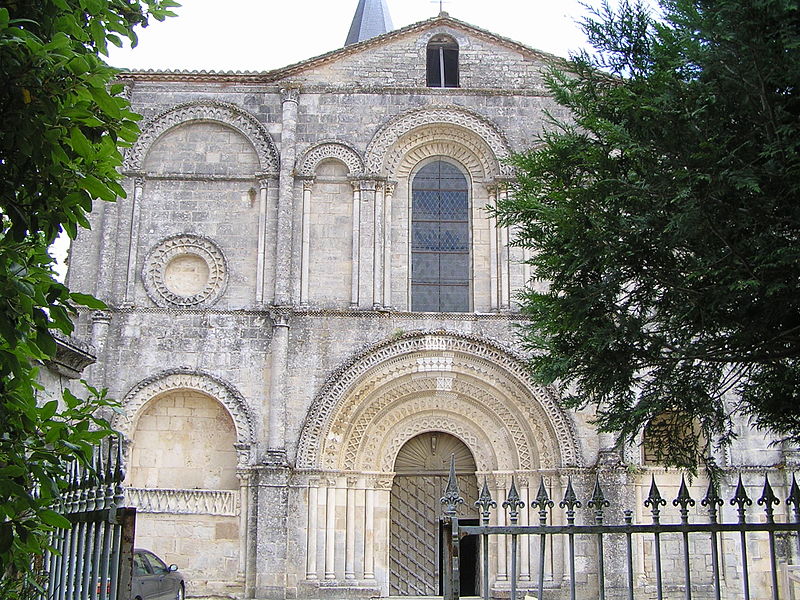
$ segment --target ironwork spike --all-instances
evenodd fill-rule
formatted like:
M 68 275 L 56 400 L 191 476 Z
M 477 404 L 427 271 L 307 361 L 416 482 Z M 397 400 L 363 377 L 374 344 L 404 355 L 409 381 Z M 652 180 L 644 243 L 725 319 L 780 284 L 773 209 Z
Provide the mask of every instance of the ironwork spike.
M 780 500 L 776 497 L 768 479 L 768 476 L 765 472 L 765 478 L 764 485 L 761 497 L 757 501 L 758 505 L 764 506 L 768 523 L 774 523 L 774 510 L 773 506 L 776 506 L 780 504 Z
M 574 524 L 575 508 L 580 508 L 583 504 L 578 500 L 573 487 L 571 476 L 568 479 L 567 489 L 566 487 L 564 498 L 559 504 L 562 509 L 566 508 L 567 522 L 568 526 Z
M 691 498 L 688 488 L 685 481 L 685 476 L 682 475 L 682 479 L 678 494 L 678 496 L 672 502 L 673 506 L 680 506 L 681 523 L 685 524 L 688 523 L 688 517 L 689 507 L 694 507 L 696 504 L 695 500 Z
M 707 508 L 709 516 L 710 522 L 715 523 L 717 522 L 717 515 L 718 507 L 724 506 L 724 501 L 720 498 L 715 484 L 713 480 L 710 480 L 705 497 L 701 501 L 701 505 Z
M 800 487 L 797 482 L 795 475 L 793 475 L 789 495 L 786 501 L 787 505 L 793 506 L 796 522 L 800 522 Z
M 116 440 L 116 464 L 114 474 L 114 481 L 115 485 L 114 490 L 114 506 L 122 506 L 124 498 L 124 491 L 123 482 L 126 474 L 124 469 L 122 453 L 122 438 L 121 434 L 118 434 Z
M 746 506 L 752 505 L 752 500 L 748 497 L 746 489 L 742 481 L 741 475 L 740 473 L 734 497 L 730 501 L 731 506 L 736 505 L 740 523 L 745 523 L 746 514 L 745 516 Z
M 444 506 L 443 515 L 451 517 L 456 516 L 456 510 L 458 505 L 464 503 L 464 499 L 460 496 L 455 469 L 455 459 L 454 454 L 451 454 L 450 468 L 448 480 L 444 495 L 440 501 Z
M 490 510 L 497 507 L 497 503 L 492 498 L 486 477 L 484 477 L 483 486 L 478 499 L 474 504 L 481 509 L 481 515 L 485 526 L 488 525 L 490 516 Z
M 600 485 L 599 476 L 597 476 L 592 496 L 587 505 L 590 508 L 595 508 L 595 519 L 598 524 L 601 524 L 603 520 L 603 509 L 610 506 L 610 502 L 605 497 Z
M 654 475 L 652 476 L 650 490 L 647 498 L 644 502 L 644 507 L 651 507 L 652 518 L 654 523 L 658 523 L 660 518 L 660 506 L 666 506 L 666 500 L 662 497 L 655 481 Z
M 512 477 L 511 487 L 507 495 L 507 499 L 502 504 L 503 509 L 509 509 L 509 518 L 512 525 L 516 525 L 519 515 L 519 508 L 526 506 L 520 499 L 520 497 L 515 485 L 514 477 Z
M 540 523 L 542 525 L 546 524 L 547 514 L 547 509 L 554 507 L 554 502 L 550 499 L 545 485 L 544 478 L 541 478 L 539 488 L 535 499 L 531 506 L 534 507 L 538 507 Z

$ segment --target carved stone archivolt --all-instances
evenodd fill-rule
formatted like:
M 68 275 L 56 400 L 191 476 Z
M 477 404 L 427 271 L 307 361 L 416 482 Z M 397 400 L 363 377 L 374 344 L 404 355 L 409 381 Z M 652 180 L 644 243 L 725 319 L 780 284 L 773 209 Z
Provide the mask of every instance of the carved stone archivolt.
M 131 439 L 139 418 L 148 403 L 171 392 L 189 390 L 200 392 L 218 401 L 227 409 L 235 426 L 237 441 L 236 445 L 240 465 L 245 465 L 249 460 L 249 449 L 255 441 L 254 419 L 244 398 L 232 385 L 208 373 L 186 369 L 174 369 L 148 378 L 135 385 L 124 397 L 122 401 L 123 414 L 115 415 L 111 425 L 127 439 Z
M 572 419 L 560 408 L 552 391 L 532 382 L 520 356 L 485 339 L 456 333 L 422 332 L 409 333 L 369 348 L 355 356 L 330 377 L 311 406 L 299 440 L 297 468 L 391 472 L 396 453 L 406 441 L 424 431 L 445 431 L 464 441 L 474 454 L 480 471 L 550 469 L 582 464 Z
M 317 144 L 307 150 L 298 162 L 297 172 L 300 177 L 309 177 L 313 176 L 318 165 L 323 161 L 329 159 L 335 159 L 340 161 L 346 165 L 349 171 L 349 175 L 354 176 L 363 172 L 364 168 L 363 161 L 357 152 L 349 146 L 341 142 L 335 141 L 330 141 Z
M 126 153 L 124 167 L 126 171 L 141 172 L 145 156 L 155 141 L 169 130 L 184 123 L 202 121 L 216 122 L 230 127 L 238 131 L 252 143 L 258 156 L 261 170 L 266 173 L 274 174 L 278 172 L 279 164 L 278 152 L 267 130 L 255 117 L 235 105 L 223 102 L 208 100 L 177 105 L 162 112 L 145 124 L 137 141 Z
M 511 168 L 500 161 L 510 155 L 509 146 L 497 127 L 484 118 L 460 107 L 448 106 L 419 108 L 403 114 L 388 122 L 375 134 L 366 151 L 366 167 L 369 172 L 394 177 L 393 170 L 407 151 L 402 149 L 407 145 L 407 134 L 420 130 L 428 130 L 427 136 L 434 142 L 436 138 L 430 136 L 436 132 L 448 131 L 452 142 L 459 139 L 459 144 L 475 154 L 479 161 L 485 163 L 486 176 L 511 173 Z
M 223 253 L 212 241 L 204 237 L 190 234 L 181 234 L 164 239 L 151 249 L 144 263 L 142 277 L 145 288 L 151 300 L 160 307 L 205 307 L 214 303 L 223 293 L 228 281 L 228 270 Z

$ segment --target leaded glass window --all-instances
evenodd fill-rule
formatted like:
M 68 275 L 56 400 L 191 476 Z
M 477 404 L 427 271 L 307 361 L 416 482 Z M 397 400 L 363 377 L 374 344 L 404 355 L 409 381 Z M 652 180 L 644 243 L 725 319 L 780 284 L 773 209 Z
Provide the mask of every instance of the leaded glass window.
M 454 165 L 444 161 L 435 161 L 424 166 L 417 173 L 412 183 L 411 256 L 411 310 L 416 311 L 447 312 L 465 312 L 469 310 L 469 277 L 470 267 L 469 244 L 469 217 L 468 184 L 465 175 Z

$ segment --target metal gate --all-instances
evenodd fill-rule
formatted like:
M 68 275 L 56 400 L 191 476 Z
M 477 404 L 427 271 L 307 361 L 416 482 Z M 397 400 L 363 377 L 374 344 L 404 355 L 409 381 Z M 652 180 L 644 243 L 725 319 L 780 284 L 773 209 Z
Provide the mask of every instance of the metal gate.
M 108 443 L 95 449 L 92 470 L 73 463 L 70 469 L 70 478 L 67 489 L 62 493 L 62 504 L 56 509 L 73 524 L 70 529 L 56 529 L 51 536 L 52 551 L 46 554 L 43 563 L 48 577 L 40 600 L 127 600 L 131 593 L 132 558 L 135 528 L 135 508 L 122 508 L 124 475 L 120 443 L 118 439 L 115 444 Z
M 459 485 L 471 508 L 477 499 L 477 483 L 474 460 L 469 450 L 459 439 L 446 434 L 433 432 L 421 435 L 411 440 L 400 450 L 395 466 L 396 473 L 393 483 L 390 500 L 389 591 L 391 596 L 432 596 L 440 593 L 441 550 L 439 544 L 439 525 L 442 514 L 440 500 L 447 484 L 447 465 L 452 454 L 457 454 L 456 465 Z

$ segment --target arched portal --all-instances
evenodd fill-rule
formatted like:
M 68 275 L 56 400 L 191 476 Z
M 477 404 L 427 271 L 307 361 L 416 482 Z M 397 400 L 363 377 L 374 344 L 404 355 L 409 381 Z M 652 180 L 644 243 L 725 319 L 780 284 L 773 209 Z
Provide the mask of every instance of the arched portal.
M 465 501 L 462 518 L 472 518 L 478 494 L 475 459 L 467 446 L 458 437 L 435 431 L 421 434 L 406 442 L 400 450 L 395 461 L 395 474 L 392 484 L 390 500 L 389 589 L 390 596 L 430 596 L 440 594 L 441 552 L 439 545 L 439 520 L 441 516 L 441 499 L 447 482 L 450 457 L 454 457 L 460 492 Z M 474 593 L 474 575 L 472 591 L 462 590 L 465 596 Z

